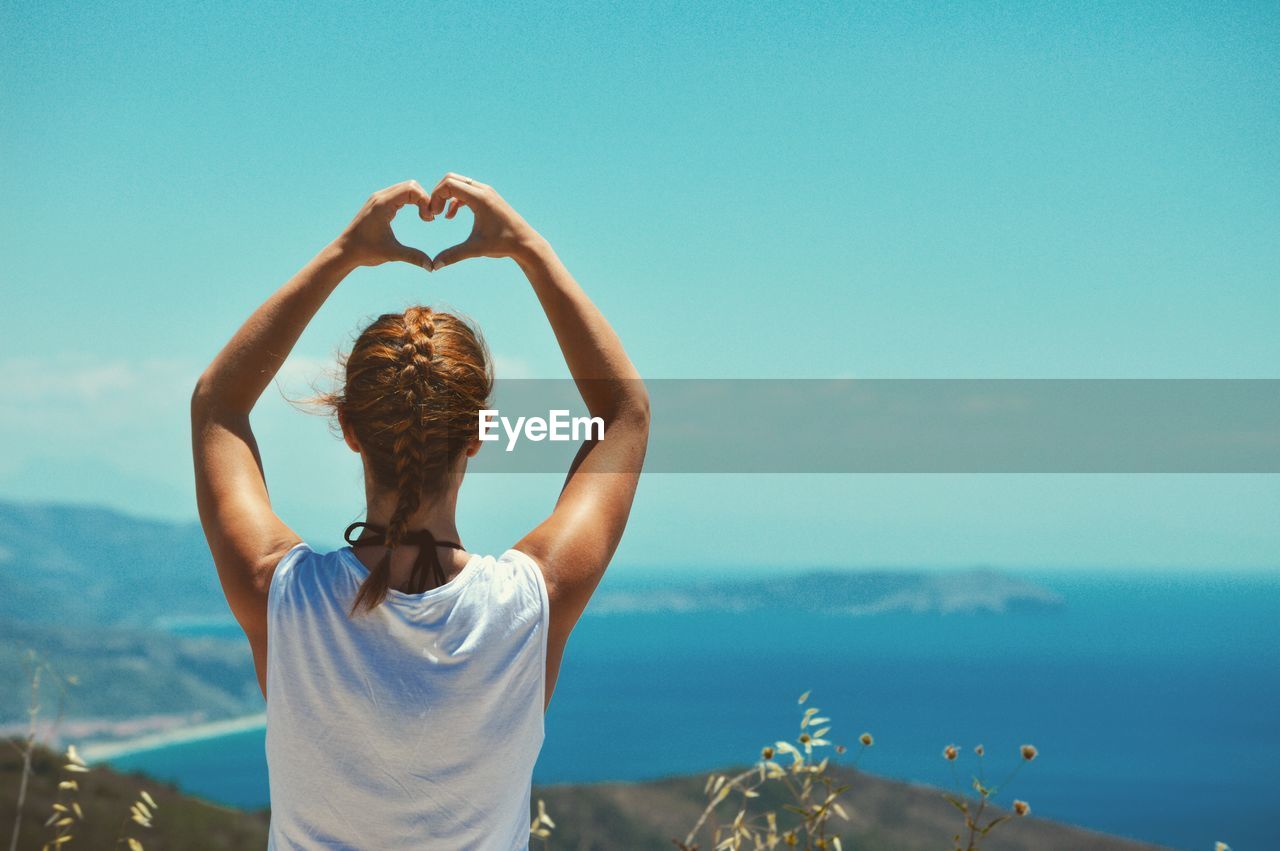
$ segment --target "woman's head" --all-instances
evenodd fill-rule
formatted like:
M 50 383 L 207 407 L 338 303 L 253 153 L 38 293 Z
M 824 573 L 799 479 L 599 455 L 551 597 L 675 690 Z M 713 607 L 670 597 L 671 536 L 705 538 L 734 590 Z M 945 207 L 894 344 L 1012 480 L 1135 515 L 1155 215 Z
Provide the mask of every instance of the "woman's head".
M 353 608 L 377 606 L 385 597 L 388 585 L 390 548 L 400 542 L 411 516 L 425 501 L 453 489 L 477 429 L 478 411 L 486 407 L 493 381 L 488 353 L 479 332 L 462 318 L 425 307 L 410 307 L 402 313 L 382 314 L 362 331 L 343 363 L 345 374 L 341 390 L 325 398 L 337 414 L 345 439 L 363 457 L 367 476 L 378 492 L 391 494 L 396 505 L 387 527 L 388 554 L 361 587 Z

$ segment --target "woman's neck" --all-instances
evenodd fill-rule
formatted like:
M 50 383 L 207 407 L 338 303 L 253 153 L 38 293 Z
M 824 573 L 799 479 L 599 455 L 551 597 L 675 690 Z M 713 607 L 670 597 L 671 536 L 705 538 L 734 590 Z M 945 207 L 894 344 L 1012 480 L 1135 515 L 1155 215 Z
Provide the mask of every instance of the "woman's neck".
M 453 488 L 449 493 L 434 495 L 425 495 L 418 509 L 408 519 L 405 531 L 429 530 L 436 540 L 461 543 L 455 519 L 457 488 Z M 416 545 L 402 545 L 393 552 L 389 566 L 389 587 L 397 590 L 417 592 L 418 588 L 408 589 L 419 550 Z M 396 505 L 396 495 L 392 493 L 372 493 L 367 491 L 366 523 L 387 529 Z M 437 552 L 447 581 L 456 576 L 469 560 L 465 552 L 441 547 Z M 386 556 L 383 546 L 364 546 L 357 540 L 353 550 L 356 556 L 370 571 Z
M 453 489 L 450 493 L 424 497 L 419 507 L 409 518 L 405 528 L 408 532 L 427 528 L 438 540 L 458 542 L 459 538 L 456 522 L 456 501 L 457 491 Z M 387 529 L 396 506 L 396 495 L 392 493 L 381 493 L 376 495 L 367 494 L 366 523 Z

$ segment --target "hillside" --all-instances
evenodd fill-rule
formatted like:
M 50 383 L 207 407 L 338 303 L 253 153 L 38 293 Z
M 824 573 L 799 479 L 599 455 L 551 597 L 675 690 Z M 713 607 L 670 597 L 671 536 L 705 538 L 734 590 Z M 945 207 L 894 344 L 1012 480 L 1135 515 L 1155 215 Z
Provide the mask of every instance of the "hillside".
M 80 682 L 68 690 L 64 709 L 68 718 L 125 719 L 158 714 L 200 714 L 205 721 L 261 711 L 263 704 L 247 643 L 242 637 L 232 638 L 174 636 L 139 628 L 32 624 L 0 620 L 0 728 L 25 720 L 30 694 L 24 660 L 27 649 L 37 651 L 61 676 L 75 676 Z M 52 698 L 45 698 L 49 716 L 53 714 Z
M 165 616 L 230 616 L 199 523 L 180 524 L 136 517 L 108 509 L 87 506 L 26 504 L 0 501 L 0 621 L 149 627 Z
M 696 821 L 703 805 L 704 774 L 647 782 L 534 787 L 533 800 L 543 799 L 557 824 L 549 848 L 561 851 L 620 851 L 673 848 L 669 838 L 684 834 Z M 268 813 L 245 812 L 208 804 L 138 774 L 123 775 L 104 767 L 76 776 L 82 789 L 78 799 L 87 817 L 77 836 L 76 847 L 109 848 L 117 837 L 123 817 L 140 789 L 146 789 L 160 805 L 152 829 L 136 831 L 148 848 L 169 851 L 212 851 L 265 848 Z M 839 769 L 833 773 L 855 785 L 845 796 L 851 819 L 840 831 L 847 851 L 937 851 L 958 826 L 958 813 L 933 790 Z M 1158 847 L 1111 837 L 1032 817 L 1008 822 L 990 836 L 987 851 L 1156 851 Z M 19 848 L 36 850 L 47 836 L 41 824 L 54 799 L 61 757 L 43 749 L 37 754 Z M 0 760 L 0 834 L 5 837 L 12 822 L 21 762 L 14 747 L 4 747 Z M 761 796 L 763 807 L 778 808 L 783 801 Z
M 567 851 L 604 851 L 608 849 L 674 849 L 668 838 L 685 833 L 697 820 L 706 801 L 703 793 L 705 774 L 639 783 L 614 783 L 534 787 L 534 799 L 543 798 L 557 825 L 551 848 Z M 960 826 L 961 816 L 935 789 L 903 783 L 845 769 L 832 769 L 830 775 L 854 786 L 841 799 L 848 802 L 849 822 L 833 819 L 847 851 L 935 851 L 949 847 L 948 840 Z M 988 851 L 1155 851 L 1160 847 L 1105 835 L 1029 816 L 1004 823 L 992 833 L 984 848 Z M 791 799 L 765 794 L 762 788 L 761 808 L 778 810 Z M 735 811 L 727 802 L 721 805 L 723 821 L 731 821 Z M 701 845 L 707 851 L 713 847 L 707 835 Z M 732 774 L 742 768 L 727 768 L 724 772 Z
M 234 627 L 200 525 L 147 519 L 91 506 L 24 504 L 0 501 L 0 683 L 0 726 L 22 721 L 29 698 L 22 659 L 29 648 L 48 660 L 61 675 L 78 677 L 81 683 L 68 693 L 65 708 L 68 718 L 124 719 L 147 715 L 199 713 L 206 720 L 260 711 L 262 704 L 247 643 L 236 629 L 209 636 L 175 635 L 156 627 L 164 618 L 218 619 Z
M 105 768 L 96 768 L 90 772 L 74 776 L 81 789 L 77 797 L 85 817 L 70 847 L 96 850 L 123 847 L 115 844 L 133 801 L 144 788 L 159 806 L 152 830 L 134 826 L 133 833 L 149 849 L 165 851 L 240 851 L 266 848 L 267 817 L 265 813 L 249 813 L 210 804 L 178 793 L 174 788 L 138 774 L 125 775 Z M 67 760 L 42 748 L 35 755 L 18 847 L 24 851 L 37 851 L 51 835 L 42 825 L 56 799 L 58 781 L 66 776 L 58 771 Z M 6 839 L 11 835 L 21 769 L 20 755 L 7 741 L 0 753 L 0 837 Z

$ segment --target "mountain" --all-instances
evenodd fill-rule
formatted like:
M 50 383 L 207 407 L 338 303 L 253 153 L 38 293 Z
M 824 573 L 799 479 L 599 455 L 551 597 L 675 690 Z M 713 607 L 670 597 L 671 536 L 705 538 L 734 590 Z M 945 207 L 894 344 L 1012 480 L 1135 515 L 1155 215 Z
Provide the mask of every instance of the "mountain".
M 53 622 L 87 625 L 149 626 L 163 616 L 230 616 L 200 525 L 196 522 L 181 524 L 136 517 L 105 508 L 63 505 L 31 505 L 0 501 L 0 621 L 32 623 Z
M 705 803 L 703 774 L 647 782 L 534 786 L 532 800 L 543 799 L 556 825 L 547 847 L 559 851 L 643 851 L 675 848 L 670 838 L 684 835 L 697 819 Z M 73 847 L 112 848 L 131 803 L 144 788 L 157 803 L 152 829 L 136 828 L 131 832 L 147 846 L 175 851 L 211 851 L 265 847 L 269 814 L 265 811 L 247 812 L 213 805 L 177 792 L 173 787 L 138 774 L 122 774 L 105 767 L 94 767 L 90 772 L 76 775 L 80 788 L 77 798 L 86 818 L 76 827 Z M 869 851 L 934 851 L 945 846 L 960 826 L 961 815 L 942 799 L 939 790 L 888 780 L 838 767 L 828 772 L 838 781 L 853 784 L 844 795 L 850 821 L 831 820 L 847 849 Z M 982 846 L 988 851 L 1159 851 L 1158 847 L 1035 818 L 1013 819 L 997 827 Z M 59 768 L 66 760 L 41 748 L 35 755 L 19 848 L 37 848 L 50 836 L 42 825 L 55 799 Z M 0 750 L 0 825 L 12 825 L 21 765 L 17 749 L 6 746 Z M 780 811 L 784 800 L 765 787 L 753 807 Z M 733 817 L 728 801 L 719 809 L 726 822 Z M 703 837 L 701 847 L 710 851 L 712 844 Z
M 0 724 L 23 719 L 29 698 L 23 658 L 30 649 L 49 661 L 60 674 L 80 679 L 66 694 L 67 717 L 127 718 L 160 713 L 199 713 L 216 719 L 261 709 L 261 699 L 246 641 L 233 631 L 223 638 L 174 636 L 153 628 L 165 617 L 208 617 L 232 621 L 200 526 L 145 519 L 102 508 L 61 505 L 29 505 L 0 501 L 0 683 Z
M 247 642 L 243 637 L 228 638 L 171 636 L 154 630 L 129 627 L 31 624 L 0 620 L 0 728 L 25 720 L 30 699 L 29 677 L 25 657 L 30 650 L 49 663 L 61 678 L 74 676 L 79 682 L 67 688 L 62 708 L 69 719 L 129 719 L 161 714 L 190 715 L 198 713 L 203 720 L 215 720 L 261 711 L 263 703 Z M 57 712 L 56 692 L 47 677 L 41 692 L 42 717 L 50 718 Z

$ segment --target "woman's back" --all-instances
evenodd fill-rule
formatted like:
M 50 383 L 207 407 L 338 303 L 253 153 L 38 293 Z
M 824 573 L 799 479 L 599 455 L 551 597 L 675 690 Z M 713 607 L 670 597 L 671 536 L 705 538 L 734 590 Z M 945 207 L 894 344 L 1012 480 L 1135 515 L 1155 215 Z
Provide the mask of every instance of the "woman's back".
M 302 542 L 289 551 L 273 574 L 268 594 L 267 749 L 272 808 L 271 849 L 440 847 L 505 851 L 527 847 L 531 774 L 543 741 L 549 605 L 545 580 L 536 561 L 514 549 L 496 557 L 474 556 L 450 582 L 417 595 L 390 590 L 384 603 L 360 617 L 348 616 L 355 596 L 368 571 L 349 547 L 319 554 Z
M 246 634 L 268 710 L 267 750 L 272 805 L 271 846 L 276 849 L 527 849 L 531 773 L 544 737 L 543 714 L 554 690 L 567 640 L 618 547 L 632 507 L 649 436 L 649 394 L 612 328 L 546 241 L 490 186 L 450 172 L 428 193 L 414 180 L 374 193 L 344 231 L 256 309 L 201 375 L 190 400 L 197 504 L 228 604 Z M 321 304 L 354 269 L 394 261 L 411 262 L 434 273 L 464 259 L 505 257 L 517 263 L 539 301 L 589 415 L 605 430 L 582 441 L 551 511 L 500 557 L 472 558 L 463 567 L 456 517 L 458 494 L 470 460 L 482 448 L 481 415 L 492 407 L 493 365 L 477 329 L 458 316 L 420 305 L 380 314 L 361 331 L 343 362 L 342 386 L 321 399 L 334 413 L 348 449 L 359 454 L 364 474 L 365 515 L 356 548 L 374 563 L 356 558 L 351 548 L 316 554 L 273 509 L 249 415 Z M 469 238 L 432 258 L 397 241 L 390 222 L 409 203 L 428 221 L 469 208 L 475 217 Z

